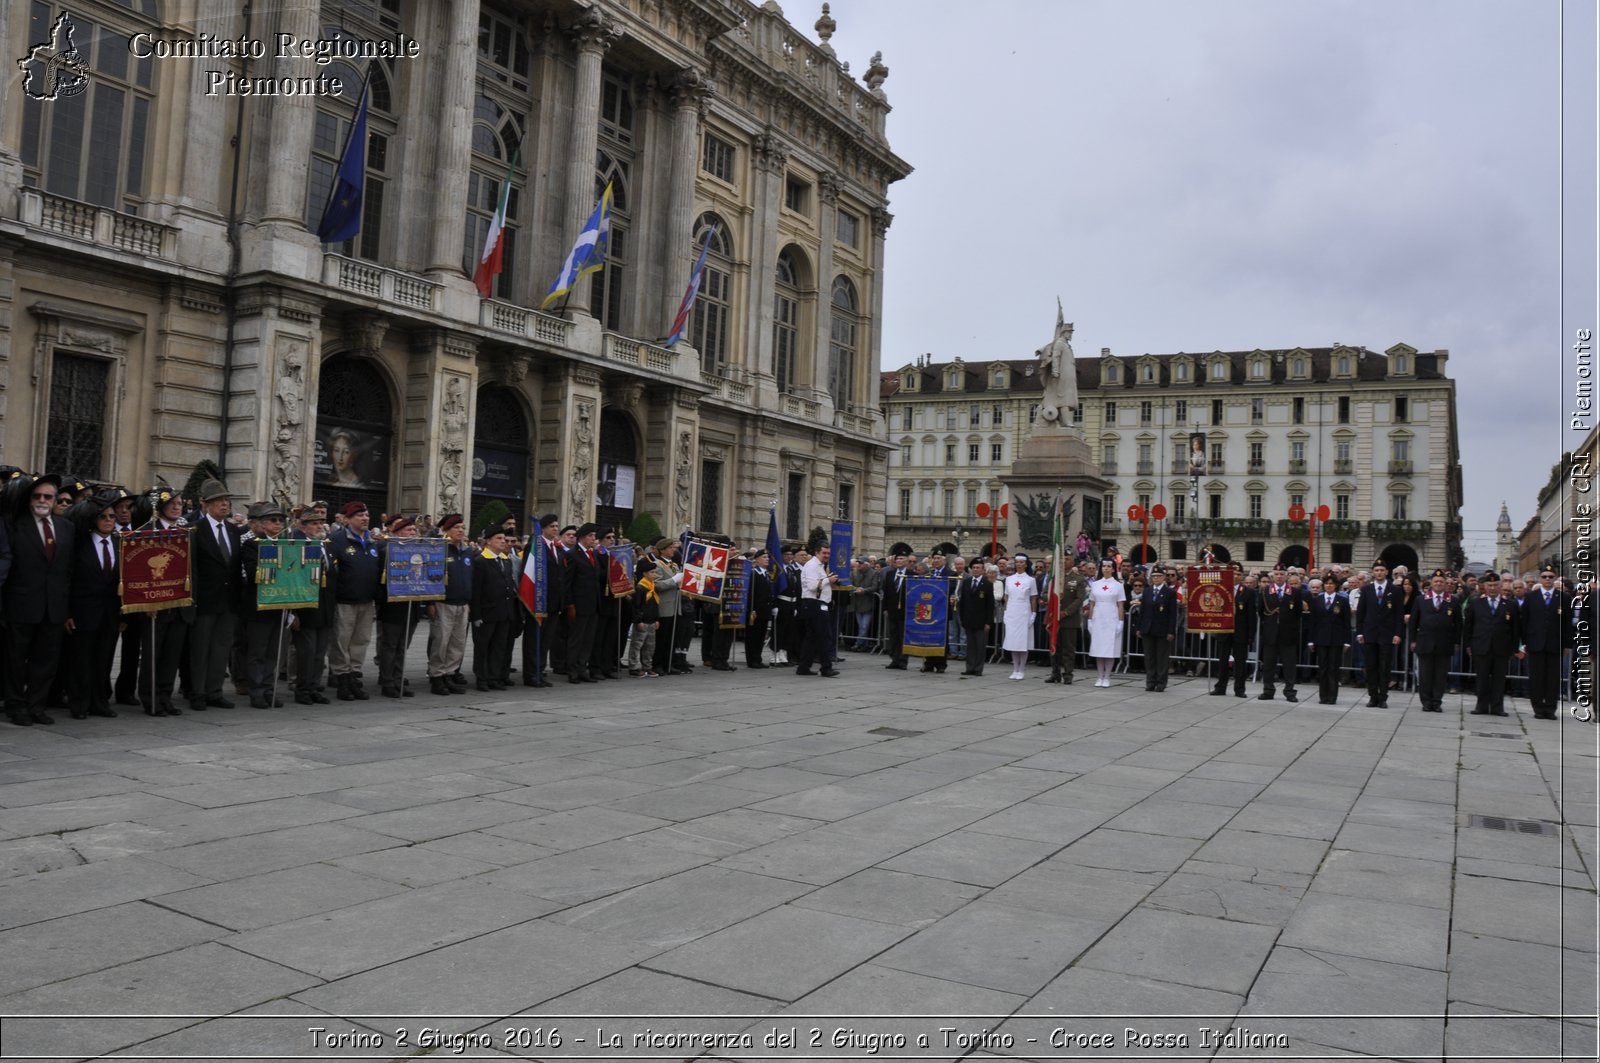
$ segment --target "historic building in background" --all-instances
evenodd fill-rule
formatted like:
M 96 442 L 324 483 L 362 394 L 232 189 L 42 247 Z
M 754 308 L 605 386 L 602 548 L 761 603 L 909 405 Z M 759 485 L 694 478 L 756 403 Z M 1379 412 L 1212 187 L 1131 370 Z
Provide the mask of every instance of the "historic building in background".
M 777 8 L 738 0 L 306 0 L 247 5 L 216 0 L 30 0 L 4 6 L 0 55 L 38 58 L 27 91 L 7 91 L 0 116 L 0 461 L 141 486 L 157 473 L 180 485 L 198 460 L 220 458 L 236 498 L 364 500 L 375 510 L 441 513 L 491 499 L 619 526 L 647 511 L 663 526 L 763 537 L 772 500 L 790 536 L 843 515 L 882 535 L 886 457 L 876 399 L 888 186 L 911 171 L 888 147 L 881 58 L 852 75 L 828 42 L 836 25 L 824 12 L 813 44 Z M 354 121 L 363 75 L 370 76 L 363 225 L 354 240 L 325 248 L 314 234 Z M 537 309 L 606 183 L 614 189 L 611 259 L 550 313 Z M 306 40 L 401 41 L 398 57 L 324 63 L 275 54 L 279 33 Z M 483 299 L 471 279 L 502 192 L 507 203 L 504 267 Z M 239 79 L 323 77 L 343 82 L 341 95 L 227 95 Z M 262 59 L 163 57 L 159 43 L 193 40 L 261 40 Z M 663 348 L 696 255 L 713 226 L 699 302 L 683 344 Z M 67 14 L 75 63 L 52 28 Z
M 1102 499 L 1099 542 L 1133 557 L 1142 530 L 1125 515 L 1130 504 L 1165 505 L 1168 517 L 1149 524 L 1152 560 L 1191 561 L 1197 546 L 1208 543 L 1219 558 L 1254 566 L 1307 561 L 1307 525 L 1287 518 L 1291 505 L 1329 506 L 1331 520 L 1317 529 L 1316 561 L 1366 565 L 1379 556 L 1415 569 L 1460 564 L 1462 487 L 1454 383 L 1445 373 L 1448 351 L 1421 352 L 1399 343 L 1382 353 L 1337 344 L 1332 347 L 1132 356 L 1077 355 L 1078 422 L 1113 488 Z M 975 515 L 977 504 L 1007 502 L 1000 476 L 1009 469 L 1037 411 L 1041 393 L 1036 359 L 936 362 L 927 357 L 881 375 L 880 388 L 889 442 L 887 537 L 923 549 L 949 541 L 969 554 L 987 547 L 991 522 Z M 1205 468 L 1200 478 L 1198 511 L 1192 497 L 1191 436 L 1204 434 Z M 1015 546 L 1007 520 L 1001 520 L 1000 542 Z

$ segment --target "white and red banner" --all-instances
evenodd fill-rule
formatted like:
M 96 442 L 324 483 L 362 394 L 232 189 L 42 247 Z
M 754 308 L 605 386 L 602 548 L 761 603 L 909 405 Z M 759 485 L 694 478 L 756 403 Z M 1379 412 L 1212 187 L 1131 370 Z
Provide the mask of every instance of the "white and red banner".
M 684 556 L 681 592 L 695 598 L 720 602 L 732 552 L 732 547 L 690 538 Z

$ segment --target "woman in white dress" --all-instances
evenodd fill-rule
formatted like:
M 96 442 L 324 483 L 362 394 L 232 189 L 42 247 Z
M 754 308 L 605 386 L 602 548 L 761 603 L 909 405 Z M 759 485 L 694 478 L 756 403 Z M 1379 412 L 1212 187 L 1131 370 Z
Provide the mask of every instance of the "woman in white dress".
M 1090 654 L 1095 660 L 1098 672 L 1096 687 L 1109 687 L 1112 668 L 1121 655 L 1121 636 L 1125 613 L 1126 593 L 1122 584 L 1116 577 L 1116 565 L 1111 559 L 1101 561 L 1099 576 L 1090 583 L 1087 617 L 1090 640 Z
M 1019 553 L 1015 559 L 1015 570 L 1005 580 L 1003 595 L 1005 612 L 1003 649 L 1011 654 L 1014 666 L 1009 680 L 1023 680 L 1026 661 L 1030 646 L 1034 617 L 1037 607 L 1038 591 L 1036 581 L 1028 570 L 1028 557 Z

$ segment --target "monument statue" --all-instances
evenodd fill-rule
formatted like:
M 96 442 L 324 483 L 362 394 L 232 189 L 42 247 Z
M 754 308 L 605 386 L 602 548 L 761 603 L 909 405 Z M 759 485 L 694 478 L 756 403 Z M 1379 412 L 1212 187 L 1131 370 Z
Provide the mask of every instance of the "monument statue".
M 1074 357 L 1070 341 L 1074 324 L 1064 321 L 1064 312 L 1058 298 L 1058 318 L 1053 341 L 1036 352 L 1043 391 L 1038 421 L 1034 427 L 1035 432 L 1073 427 L 1073 412 L 1078 403 L 1078 396 Z

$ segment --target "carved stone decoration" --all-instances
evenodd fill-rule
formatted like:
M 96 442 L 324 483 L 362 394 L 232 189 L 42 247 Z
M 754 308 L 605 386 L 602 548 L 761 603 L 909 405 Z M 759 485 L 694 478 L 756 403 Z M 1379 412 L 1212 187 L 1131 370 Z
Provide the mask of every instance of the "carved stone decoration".
M 674 468 L 674 527 L 689 527 L 692 496 L 693 468 L 693 441 L 691 429 L 683 428 L 678 435 Z
M 1072 427 L 1072 410 L 1077 406 L 1078 396 L 1074 356 L 1070 341 L 1074 324 L 1064 321 L 1064 313 L 1058 300 L 1058 318 L 1052 342 L 1036 351 L 1043 393 L 1039 416 L 1031 435 Z
M 388 326 L 388 319 L 382 315 L 367 313 L 353 315 L 347 323 L 347 339 L 356 353 L 375 358 L 380 354 Z
M 116 346 L 114 338 L 108 331 L 80 326 L 62 322 L 59 331 L 60 344 L 71 347 L 96 350 L 105 353 L 111 353 Z
M 836 205 L 840 194 L 843 190 L 845 184 L 837 174 L 825 172 L 818 177 L 818 186 L 819 196 L 824 204 L 831 206 Z
M 293 506 L 300 498 L 306 395 L 305 371 L 309 352 L 302 340 L 280 336 L 277 382 L 274 396 L 276 419 L 273 441 L 272 465 L 269 475 L 269 494 L 273 500 L 284 506 Z
M 834 50 L 830 43 L 831 37 L 837 29 L 837 22 L 830 16 L 830 6 L 827 2 L 822 4 L 821 15 L 814 25 L 820 42 L 819 49 L 829 56 L 834 55 Z
M 532 360 L 529 356 L 512 354 L 506 357 L 502 363 L 502 375 L 506 384 L 513 386 L 520 385 L 525 378 Z
M 771 132 L 765 132 L 755 136 L 752 141 L 754 161 L 759 170 L 772 173 L 781 173 L 786 169 L 789 152 L 780 139 Z
M 875 207 L 870 211 L 870 222 L 874 236 L 879 239 L 884 239 L 892 223 L 894 215 L 886 209 Z
M 596 7 L 589 7 L 567 32 L 580 52 L 592 50 L 604 54 L 622 33 L 622 29 L 615 21 L 604 14 Z
M 446 384 L 444 401 L 441 411 L 439 456 L 440 468 L 439 513 L 453 513 L 459 511 L 461 484 L 467 440 L 468 413 L 464 379 L 458 376 L 451 376 Z
M 580 401 L 577 405 L 577 411 L 569 486 L 570 490 L 570 509 L 575 514 L 586 513 L 592 501 L 589 485 L 594 459 L 594 404 L 589 401 Z
M 882 52 L 878 51 L 873 55 L 868 69 L 864 78 L 873 96 L 882 99 L 884 95 L 882 85 L 889 75 L 889 69 L 884 65 Z
M 630 413 L 637 413 L 643 400 L 644 392 L 644 383 L 637 381 L 629 380 L 611 383 L 607 391 L 606 405 Z

